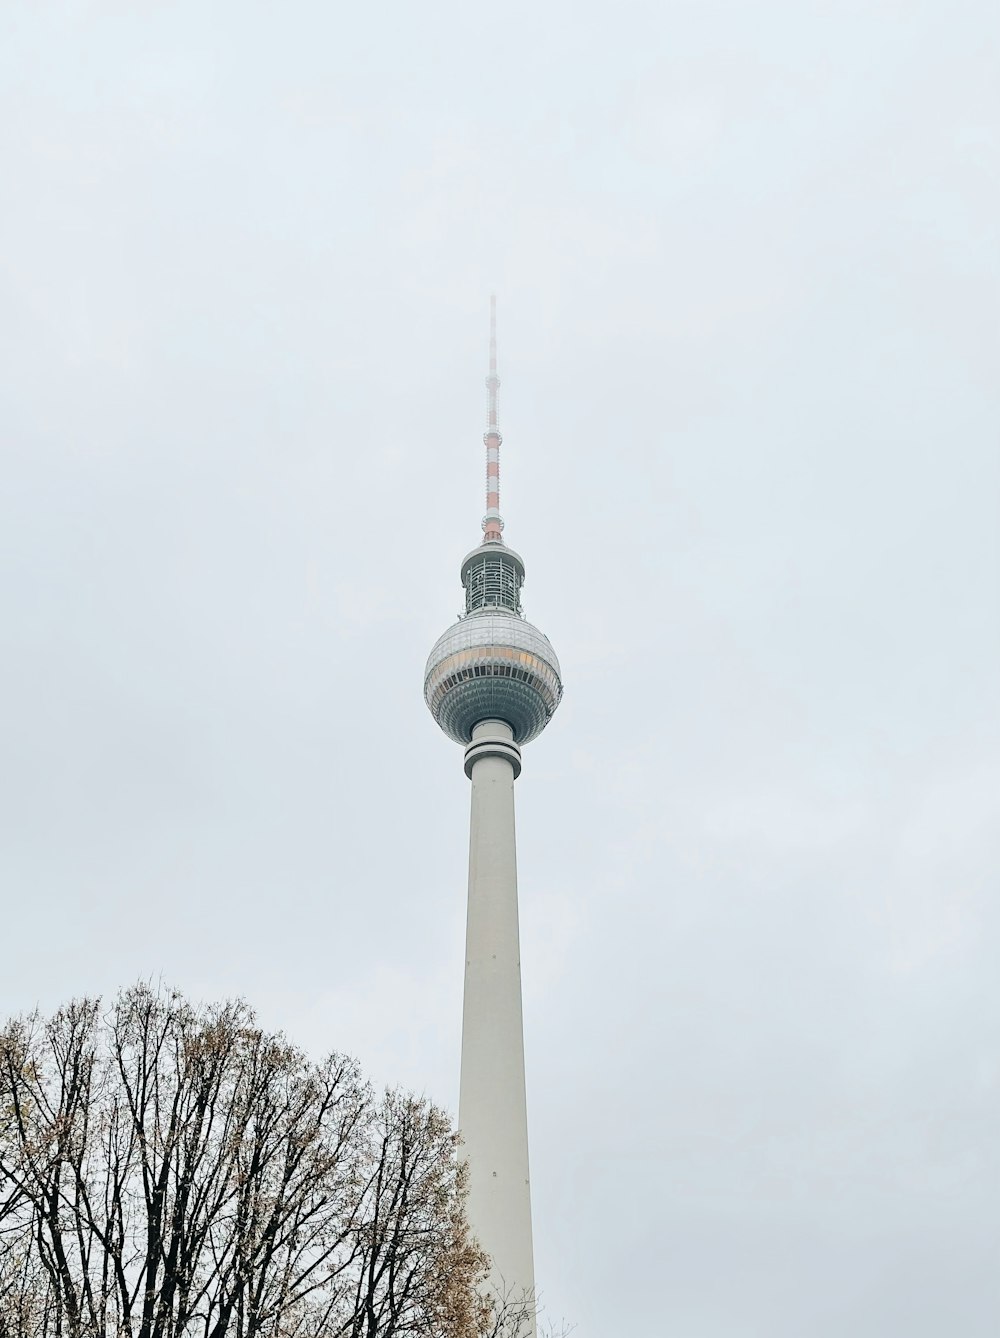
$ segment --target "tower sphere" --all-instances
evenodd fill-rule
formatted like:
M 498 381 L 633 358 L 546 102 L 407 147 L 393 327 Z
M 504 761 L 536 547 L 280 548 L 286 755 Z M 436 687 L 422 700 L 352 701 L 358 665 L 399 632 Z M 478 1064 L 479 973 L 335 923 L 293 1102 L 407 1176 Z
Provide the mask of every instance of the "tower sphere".
M 424 689 L 425 700 L 439 726 L 454 742 L 469 744 L 474 726 L 485 719 L 498 719 L 508 723 L 519 746 L 535 738 L 550 720 L 562 696 L 559 662 L 550 642 L 538 629 L 515 612 L 494 605 L 471 611 L 450 627 L 436 642 L 427 661 Z

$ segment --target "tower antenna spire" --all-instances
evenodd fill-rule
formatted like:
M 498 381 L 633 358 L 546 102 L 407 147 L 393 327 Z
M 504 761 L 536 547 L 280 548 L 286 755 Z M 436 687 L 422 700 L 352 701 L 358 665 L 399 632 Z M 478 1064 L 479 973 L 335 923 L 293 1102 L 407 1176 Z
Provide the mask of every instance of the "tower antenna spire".
M 503 543 L 502 534 L 504 524 L 499 509 L 499 450 L 502 440 L 499 425 L 498 395 L 500 382 L 497 370 L 496 315 L 496 296 L 491 294 L 490 310 L 489 372 L 485 382 L 488 392 L 487 429 L 483 436 L 487 459 L 487 488 L 486 511 L 482 523 L 484 534 L 483 543 Z

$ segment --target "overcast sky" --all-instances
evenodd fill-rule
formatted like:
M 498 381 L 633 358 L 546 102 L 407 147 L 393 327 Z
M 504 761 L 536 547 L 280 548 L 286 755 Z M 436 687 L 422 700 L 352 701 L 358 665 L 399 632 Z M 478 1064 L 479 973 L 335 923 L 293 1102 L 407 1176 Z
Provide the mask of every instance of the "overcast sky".
M 421 700 L 426 652 L 461 607 L 458 561 L 480 538 L 489 292 L 498 294 L 505 535 L 527 560 L 525 608 L 560 653 L 567 692 L 555 722 L 527 751 L 517 794 L 536 1273 L 551 1314 L 577 1321 L 579 1338 L 661 1334 L 677 1338 L 993 1338 L 1000 1327 L 1000 544 L 1000 13 L 994 0 L 558 3 L 16 3 L 0 4 L 0 849 L 2 1014 L 159 976 L 204 1000 L 239 993 L 311 1051 L 353 1051 L 372 1075 L 457 1103 L 469 797 L 459 749 L 438 732 Z

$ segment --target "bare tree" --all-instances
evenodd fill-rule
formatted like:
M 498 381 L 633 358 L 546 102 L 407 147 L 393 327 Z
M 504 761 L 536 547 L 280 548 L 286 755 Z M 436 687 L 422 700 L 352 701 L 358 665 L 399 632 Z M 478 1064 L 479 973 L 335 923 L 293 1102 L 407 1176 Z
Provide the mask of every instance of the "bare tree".
M 488 1262 L 470 1236 L 464 1209 L 464 1173 L 458 1140 L 444 1113 L 424 1101 L 390 1092 L 376 1098 L 351 1061 L 337 1055 L 313 1065 L 281 1036 L 265 1034 L 243 1002 L 197 1009 L 178 995 L 139 986 L 122 994 L 105 1015 L 94 1000 L 71 1004 L 47 1020 L 36 1015 L 15 1020 L 0 1034 L 0 1338 L 406 1338 L 483 1338 L 497 1319 L 482 1291 Z
M 575 1327 L 563 1321 L 558 1323 L 542 1318 L 542 1305 L 533 1292 L 518 1292 L 509 1288 L 491 1292 L 488 1287 L 485 1291 L 485 1318 L 481 1322 L 481 1331 L 485 1338 L 525 1338 L 532 1333 L 532 1318 L 535 1322 L 538 1338 L 569 1338 Z

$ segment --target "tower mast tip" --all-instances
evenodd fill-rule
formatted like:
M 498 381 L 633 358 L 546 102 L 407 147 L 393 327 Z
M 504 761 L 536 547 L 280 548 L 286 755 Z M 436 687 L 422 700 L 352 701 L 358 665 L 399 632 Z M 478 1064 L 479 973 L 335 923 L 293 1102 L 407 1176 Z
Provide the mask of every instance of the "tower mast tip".
M 491 294 L 490 309 L 489 371 L 485 382 L 488 392 L 488 423 L 483 437 L 487 458 L 487 498 L 486 511 L 482 523 L 484 534 L 483 543 L 503 543 L 502 534 L 504 524 L 499 509 L 499 448 L 502 442 L 502 436 L 499 430 L 498 395 L 500 382 L 497 370 L 496 323 L 496 296 Z

